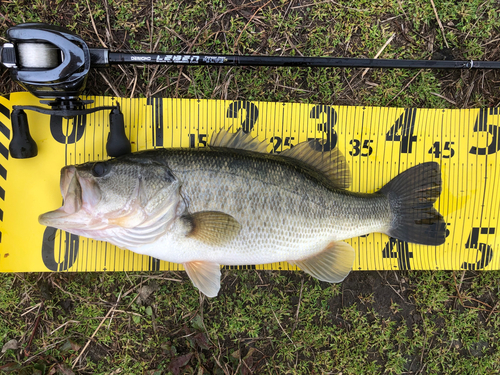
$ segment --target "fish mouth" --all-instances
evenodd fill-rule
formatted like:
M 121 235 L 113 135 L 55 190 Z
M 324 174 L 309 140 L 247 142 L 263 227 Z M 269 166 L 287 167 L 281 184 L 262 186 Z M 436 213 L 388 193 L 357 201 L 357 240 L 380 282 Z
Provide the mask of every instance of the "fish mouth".
M 79 176 L 75 166 L 65 166 L 61 171 L 60 188 L 64 203 L 59 209 L 45 213 L 39 216 L 39 223 L 46 226 L 55 227 L 62 229 L 70 229 L 80 227 L 89 223 L 91 217 L 90 210 L 100 199 L 100 194 L 91 191 L 96 189 L 94 184 Z

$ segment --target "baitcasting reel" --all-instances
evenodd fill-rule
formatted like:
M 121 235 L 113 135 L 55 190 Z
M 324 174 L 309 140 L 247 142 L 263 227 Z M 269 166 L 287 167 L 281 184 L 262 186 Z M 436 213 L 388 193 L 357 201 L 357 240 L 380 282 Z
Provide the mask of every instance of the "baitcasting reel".
M 9 69 L 13 80 L 20 84 L 31 93 L 41 99 L 41 103 L 49 105 L 51 109 L 35 106 L 14 106 L 11 116 L 13 135 L 9 148 L 11 156 L 15 158 L 28 158 L 36 156 L 38 151 L 36 143 L 31 137 L 25 110 L 31 110 L 45 114 L 70 118 L 103 110 L 110 110 L 110 133 L 108 137 L 106 148 L 109 156 L 117 156 L 131 152 L 130 143 L 125 135 L 123 117 L 118 105 L 114 106 L 105 106 L 88 109 L 84 107 L 93 101 L 79 99 L 85 87 L 88 73 L 91 66 L 100 66 L 100 60 L 106 56 L 108 50 L 102 49 L 90 50 L 81 38 L 65 29 L 50 25 L 38 23 L 26 23 L 11 28 L 6 32 L 9 43 L 5 43 L 0 51 L 0 62 Z

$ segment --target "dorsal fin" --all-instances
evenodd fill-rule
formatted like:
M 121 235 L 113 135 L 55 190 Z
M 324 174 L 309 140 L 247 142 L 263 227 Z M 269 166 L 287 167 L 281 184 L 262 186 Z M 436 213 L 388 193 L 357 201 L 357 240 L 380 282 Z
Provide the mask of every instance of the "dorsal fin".
M 252 137 L 249 133 L 244 133 L 242 128 L 235 133 L 231 133 L 223 129 L 219 131 L 213 133 L 211 138 L 209 142 L 209 146 L 215 148 L 227 148 L 243 150 L 256 152 L 263 153 L 267 153 L 267 149 L 268 145 L 266 141 L 260 141 L 256 138 Z
M 321 145 L 318 140 L 314 139 L 299 144 L 292 148 L 286 150 L 279 154 L 282 157 L 289 158 L 300 161 L 308 166 L 318 173 L 326 178 L 331 186 L 335 188 L 346 189 L 351 185 L 351 176 L 347 162 L 344 156 L 337 147 L 329 151 L 321 151 Z
M 333 188 L 345 189 L 349 187 L 351 183 L 351 177 L 348 165 L 344 156 L 337 147 L 330 151 L 323 151 L 323 146 L 320 140 L 312 139 L 282 152 L 278 155 L 270 155 L 267 157 L 285 160 L 297 161 L 309 170 L 309 173 L 313 172 L 323 178 Z M 240 129 L 235 133 L 231 133 L 223 129 L 218 132 L 214 132 L 208 145 L 213 148 L 228 148 L 236 150 L 243 150 L 266 154 L 268 145 L 266 141 L 260 141 L 249 134 L 245 133 Z

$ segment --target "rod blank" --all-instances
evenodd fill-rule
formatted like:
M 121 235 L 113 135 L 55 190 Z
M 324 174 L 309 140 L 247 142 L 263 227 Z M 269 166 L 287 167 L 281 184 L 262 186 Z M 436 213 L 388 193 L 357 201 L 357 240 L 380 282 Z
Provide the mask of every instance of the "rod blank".
M 500 69 L 500 62 L 494 61 L 477 61 L 431 60 L 412 60 L 353 58 L 315 57 L 273 56 L 254 56 L 220 55 L 176 54 L 152 53 L 131 53 L 109 52 L 103 49 L 91 49 L 92 66 L 107 66 L 113 64 L 151 64 L 184 65 L 251 66 L 273 66 L 296 67 L 341 67 L 364 68 L 392 68 L 427 69 Z

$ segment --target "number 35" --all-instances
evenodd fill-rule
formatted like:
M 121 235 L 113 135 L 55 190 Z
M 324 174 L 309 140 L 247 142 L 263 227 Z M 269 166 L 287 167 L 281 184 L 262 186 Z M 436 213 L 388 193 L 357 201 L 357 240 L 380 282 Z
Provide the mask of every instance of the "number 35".
M 373 143 L 373 140 L 364 140 L 362 147 L 361 146 L 361 141 L 357 139 L 353 139 L 349 142 L 351 146 L 352 144 L 353 150 L 348 153 L 352 156 L 356 156 L 360 155 L 366 157 L 372 154 L 373 153 L 373 149 L 370 144 Z M 360 152 L 363 150 L 365 152 Z

